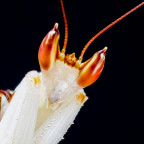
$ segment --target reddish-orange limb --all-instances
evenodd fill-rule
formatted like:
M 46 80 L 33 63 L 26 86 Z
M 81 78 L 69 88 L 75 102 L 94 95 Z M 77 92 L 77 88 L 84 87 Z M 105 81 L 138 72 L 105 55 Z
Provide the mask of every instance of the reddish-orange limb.
M 63 17 L 64 21 L 65 29 L 65 34 L 64 43 L 62 51 L 62 53 L 65 53 L 68 41 L 68 24 L 65 11 L 64 7 L 63 0 L 60 0 L 60 2 L 62 10 Z
M 92 42 L 99 36 L 107 30 L 118 22 L 120 21 L 127 16 L 139 8 L 143 5 L 144 5 L 144 2 L 141 3 L 126 13 L 114 21 L 99 32 L 93 37 L 92 37 L 84 47 L 79 58 L 80 61 L 82 61 L 84 54 L 87 49 Z

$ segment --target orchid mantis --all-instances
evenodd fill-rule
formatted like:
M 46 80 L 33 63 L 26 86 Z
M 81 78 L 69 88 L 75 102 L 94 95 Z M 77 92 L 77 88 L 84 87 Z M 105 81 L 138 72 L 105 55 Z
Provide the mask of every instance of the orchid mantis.
M 125 14 L 113 22 L 97 34 L 87 43 L 82 51 L 80 56 L 78 59 L 75 57 L 75 53 L 65 55 L 67 45 L 68 35 L 68 26 L 63 2 L 64 1 L 60 0 L 65 26 L 65 35 L 64 46 L 60 52 L 59 40 L 59 36 L 58 24 L 57 22 L 50 31 L 45 37 L 42 42 L 39 49 L 38 56 L 41 72 L 33 71 L 27 73 L 26 75 L 14 91 L 7 90 L 7 91 L 0 90 L 0 144 L 57 144 L 61 140 L 68 129 L 74 120 L 81 108 L 88 98 L 84 92 L 84 88 L 89 86 L 97 80 L 101 74 L 104 66 L 107 47 L 97 52 L 88 60 L 82 63 L 83 57 L 86 50 L 93 41 L 100 35 L 115 24 L 134 11 L 144 4 L 144 1 L 136 7 Z

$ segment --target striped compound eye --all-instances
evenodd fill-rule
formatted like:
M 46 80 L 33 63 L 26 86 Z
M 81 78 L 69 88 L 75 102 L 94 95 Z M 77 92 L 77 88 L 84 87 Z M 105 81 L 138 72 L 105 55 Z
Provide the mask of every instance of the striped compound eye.
M 46 35 L 41 44 L 39 49 L 38 56 L 39 62 L 42 69 L 47 70 L 51 68 L 52 68 L 53 65 L 55 61 L 56 57 L 56 55 L 58 47 L 59 37 L 60 37 L 58 28 L 58 24 L 57 23 L 53 26 L 55 27 Z
M 104 65 L 105 61 L 105 57 L 107 49 L 107 47 L 104 48 L 104 49 L 97 52 L 88 60 L 82 64 L 81 63 L 80 71 L 78 79 L 78 84 L 83 87 L 86 87 L 90 85 L 96 81 L 98 79 L 102 72 Z

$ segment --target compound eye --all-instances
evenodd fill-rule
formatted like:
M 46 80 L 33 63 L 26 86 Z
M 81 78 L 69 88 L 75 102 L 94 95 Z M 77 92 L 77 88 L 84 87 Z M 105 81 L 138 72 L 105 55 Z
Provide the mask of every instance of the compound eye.
M 94 54 L 91 58 L 81 65 L 80 70 L 79 76 L 78 77 L 78 81 L 77 81 L 80 86 L 85 87 L 86 87 L 92 84 L 98 79 L 102 72 L 104 66 L 105 60 L 105 56 L 107 48 L 106 46 L 104 49 L 99 51 Z
M 57 23 L 53 26 L 55 27 L 46 35 L 41 44 L 39 50 L 38 55 L 39 63 L 42 69 L 46 70 L 50 69 L 53 65 L 56 59 L 56 56 L 58 47 L 59 37 L 60 37 L 58 28 L 58 24 Z

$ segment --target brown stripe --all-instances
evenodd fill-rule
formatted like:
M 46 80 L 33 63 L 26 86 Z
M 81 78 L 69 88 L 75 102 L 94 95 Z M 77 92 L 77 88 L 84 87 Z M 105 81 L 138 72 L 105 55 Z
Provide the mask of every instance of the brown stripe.
M 8 101 L 9 97 L 6 91 L 0 89 L 0 93 L 4 95 Z
M 10 102 L 15 92 L 13 92 L 13 91 L 8 89 L 8 90 L 5 91 L 0 89 L 0 94 L 3 94 L 6 98 L 8 102 Z

